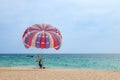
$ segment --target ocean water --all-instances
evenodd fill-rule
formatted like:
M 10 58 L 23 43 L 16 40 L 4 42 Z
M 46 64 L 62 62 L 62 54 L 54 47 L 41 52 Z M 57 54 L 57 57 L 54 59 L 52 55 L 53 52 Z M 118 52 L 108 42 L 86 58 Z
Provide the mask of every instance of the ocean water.
M 88 69 L 92 69 L 109 70 L 120 70 L 120 54 L 60 54 L 56 53 L 58 54 L 41 54 L 41 57 L 43 62 L 43 66 L 49 68 L 71 68 Z M 28 54 L 0 54 L 0 67 L 32 67 L 36 68 L 38 67 L 38 63 L 36 62 L 37 58 L 37 54 L 34 54 L 34 57 L 28 57 L 27 58 Z

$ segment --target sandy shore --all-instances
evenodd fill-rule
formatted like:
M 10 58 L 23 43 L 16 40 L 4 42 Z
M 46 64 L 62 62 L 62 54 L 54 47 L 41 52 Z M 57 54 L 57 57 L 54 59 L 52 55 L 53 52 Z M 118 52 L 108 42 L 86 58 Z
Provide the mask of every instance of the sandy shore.
M 0 80 L 120 80 L 120 71 L 111 71 L 99 70 L 95 70 L 79 69 L 42 69 L 26 68 L 22 68 L 14 67 L 10 68 L 9 66 L 9 68 L 5 67 L 0 67 Z

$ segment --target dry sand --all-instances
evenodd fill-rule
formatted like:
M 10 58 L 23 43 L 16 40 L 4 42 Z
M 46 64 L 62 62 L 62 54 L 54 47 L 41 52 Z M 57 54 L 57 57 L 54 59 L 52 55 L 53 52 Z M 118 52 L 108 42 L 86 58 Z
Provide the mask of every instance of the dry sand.
M 0 67 L 0 80 L 120 80 L 120 71 L 113 71 L 97 70 L 81 69 L 38 69 L 30 68 L 26 68 L 10 67 L 12 68 L 8 67 Z

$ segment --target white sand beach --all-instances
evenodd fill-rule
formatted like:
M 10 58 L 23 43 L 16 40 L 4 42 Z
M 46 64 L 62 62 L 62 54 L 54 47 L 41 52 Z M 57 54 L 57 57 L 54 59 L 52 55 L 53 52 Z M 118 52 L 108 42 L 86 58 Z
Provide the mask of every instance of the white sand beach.
M 113 71 L 101 70 L 97 70 L 81 69 L 53 69 L 55 68 L 49 69 L 41 69 L 29 68 L 13 67 L 0 67 L 0 80 L 120 80 L 120 71 Z

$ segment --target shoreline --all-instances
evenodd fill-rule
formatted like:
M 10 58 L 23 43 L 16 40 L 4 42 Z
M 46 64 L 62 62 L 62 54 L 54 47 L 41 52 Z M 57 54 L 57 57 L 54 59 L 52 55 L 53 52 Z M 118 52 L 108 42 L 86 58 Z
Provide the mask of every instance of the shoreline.
M 73 69 L 53 68 L 40 69 L 36 68 L 20 67 L 0 67 L 0 80 L 119 80 L 120 78 L 120 71 L 115 71 L 105 70 L 101 70 L 85 69 Z
M 118 71 L 119 73 L 120 70 L 115 69 L 117 70 L 113 69 L 102 69 L 88 68 L 71 68 L 57 67 L 45 67 L 45 69 L 66 69 L 70 70 L 68 69 L 77 70 L 94 70 L 107 71 Z M 11 66 L 13 67 L 0 66 L 0 69 L 39 69 L 39 67 L 35 67 L 27 66 Z

